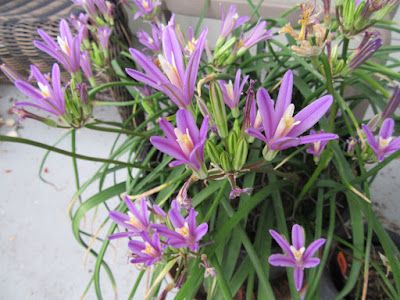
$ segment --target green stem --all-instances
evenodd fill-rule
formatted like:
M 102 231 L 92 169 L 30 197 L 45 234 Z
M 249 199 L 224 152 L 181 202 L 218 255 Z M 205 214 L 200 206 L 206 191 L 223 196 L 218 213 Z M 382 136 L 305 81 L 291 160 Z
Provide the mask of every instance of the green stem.
M 57 153 L 71 157 L 75 156 L 78 159 L 86 160 L 90 161 L 106 163 L 125 166 L 128 167 L 137 168 L 151 171 L 151 168 L 142 166 L 139 164 L 107 159 L 94 157 L 78 154 L 74 154 L 68 151 L 31 140 L 23 138 L 0 135 L 0 142 L 7 142 L 20 143 L 29 145 L 44 149 Z
M 74 174 L 76 190 L 80 190 L 79 170 L 78 168 L 76 154 L 76 129 L 72 129 L 71 136 L 71 143 L 72 161 Z M 82 200 L 81 195 L 79 195 L 79 201 L 81 204 Z

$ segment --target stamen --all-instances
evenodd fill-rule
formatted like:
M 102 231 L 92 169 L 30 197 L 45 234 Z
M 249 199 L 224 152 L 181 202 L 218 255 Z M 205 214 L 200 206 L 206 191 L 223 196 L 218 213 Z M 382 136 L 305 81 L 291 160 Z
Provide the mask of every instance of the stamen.
M 62 51 L 63 52 L 68 55 L 72 54 L 71 53 L 71 50 L 66 39 L 67 38 L 62 38 L 59 36 L 57 36 L 57 40 L 60 47 Z
M 144 229 L 144 227 L 142 223 L 130 212 L 128 212 L 129 220 L 125 221 L 125 223 L 131 225 L 136 228 L 139 229 Z
M 279 138 L 284 137 L 290 132 L 293 127 L 301 123 L 299 122 L 301 121 L 296 121 L 293 117 L 294 110 L 295 108 L 294 104 L 290 104 L 285 111 L 279 123 L 278 124 L 275 134 L 275 138 Z
M 184 226 L 180 228 L 175 229 L 175 231 L 184 237 L 187 238 L 190 234 L 187 222 L 185 222 Z
M 45 98 L 49 98 L 51 95 L 49 87 L 47 85 L 43 84 L 40 82 L 38 82 L 38 86 L 40 90 L 43 97 Z
M 290 249 L 292 253 L 296 260 L 296 262 L 300 263 L 302 259 L 303 255 L 305 251 L 305 247 L 301 247 L 300 249 L 296 249 L 294 246 L 290 246 Z
M 145 243 L 145 250 L 144 248 L 141 252 L 151 256 L 157 256 L 158 254 L 158 252 L 152 247 L 150 243 L 146 242 Z
M 189 133 L 189 131 L 190 130 L 186 129 L 186 133 L 184 134 L 177 128 L 175 128 L 174 131 L 177 138 L 176 140 L 178 143 L 183 152 L 187 155 L 191 155 L 190 154 L 194 148 L 194 145 Z

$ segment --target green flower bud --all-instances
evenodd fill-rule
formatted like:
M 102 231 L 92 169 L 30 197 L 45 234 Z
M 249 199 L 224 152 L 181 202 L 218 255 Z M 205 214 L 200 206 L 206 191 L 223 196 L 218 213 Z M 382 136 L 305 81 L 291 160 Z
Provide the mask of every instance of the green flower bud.
M 222 93 L 220 87 L 218 83 L 213 80 L 210 84 L 210 99 L 212 110 L 213 118 L 217 128 L 218 133 L 221 138 L 224 138 L 228 136 L 228 131 L 227 118 L 225 106 Z
M 220 158 L 220 152 L 215 144 L 209 140 L 208 140 L 205 147 L 206 153 L 210 159 L 213 164 L 218 165 L 220 164 L 219 156 Z
M 223 170 L 227 171 L 231 171 L 232 169 L 231 158 L 229 154 L 225 151 L 223 151 L 220 155 L 220 159 L 221 165 Z
M 234 155 L 233 166 L 234 170 L 239 170 L 243 167 L 247 160 L 248 150 L 248 145 L 245 139 L 244 138 L 240 138 L 237 145 L 237 149 Z

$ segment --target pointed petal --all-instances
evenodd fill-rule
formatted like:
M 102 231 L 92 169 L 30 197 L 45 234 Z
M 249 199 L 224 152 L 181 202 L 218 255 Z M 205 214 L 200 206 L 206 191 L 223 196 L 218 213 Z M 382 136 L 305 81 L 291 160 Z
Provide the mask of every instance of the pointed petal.
M 298 136 L 305 132 L 317 123 L 324 115 L 329 109 L 333 102 L 332 96 L 326 95 L 315 101 L 301 110 L 294 118 L 297 121 L 301 122 L 291 130 L 288 135 L 293 136 Z
M 368 125 L 363 124 L 362 127 L 367 139 L 368 144 L 369 144 L 375 153 L 377 153 L 379 149 L 379 146 L 374 135 L 373 134 L 371 130 L 368 126 Z
M 323 142 L 336 139 L 340 138 L 337 136 L 339 135 L 328 133 L 318 133 L 316 134 L 312 134 L 300 137 L 300 144 L 307 144 L 316 142 L 320 141 Z
M 273 106 L 273 101 L 270 96 L 266 89 L 262 88 L 260 88 L 257 92 L 256 99 L 257 97 L 257 102 L 260 114 L 262 119 L 263 127 L 266 137 L 269 141 L 272 137 L 274 132 L 275 132 L 277 123 L 276 115 Z
M 135 61 L 139 66 L 143 68 L 147 75 L 153 79 L 153 81 L 160 83 L 166 82 L 168 81 L 164 74 L 160 71 L 158 67 L 147 57 L 139 51 L 133 48 L 129 49 L 131 55 Z
M 299 291 L 301 290 L 303 284 L 304 272 L 301 268 L 295 268 L 293 273 L 295 284 L 296 290 Z
M 184 154 L 181 150 L 178 144 L 174 141 L 169 140 L 165 138 L 157 136 L 150 137 L 150 141 L 153 145 L 155 147 L 162 152 L 163 152 L 177 159 L 178 160 L 187 160 Z
M 305 241 L 305 237 L 304 230 L 300 225 L 296 224 L 292 226 L 292 242 L 293 246 L 297 249 L 304 247 Z
M 174 132 L 174 128 L 172 124 L 170 122 L 163 118 L 162 117 L 159 121 L 159 124 L 160 128 L 164 133 L 167 138 L 171 140 L 176 140 L 176 136 Z
M 271 265 L 279 267 L 295 267 L 296 265 L 296 264 L 295 260 L 291 257 L 281 254 L 274 254 L 270 256 L 268 260 Z
M 294 258 L 291 250 L 290 249 L 290 245 L 284 237 L 277 232 L 273 230 L 269 230 L 269 232 L 274 239 L 282 249 L 284 253 L 290 257 Z
M 194 144 L 198 143 L 199 137 L 199 129 L 198 129 L 192 113 L 185 109 L 179 109 L 176 115 L 176 119 L 177 127 L 183 134 L 185 134 L 187 129 L 188 131 L 190 136 L 193 140 Z
M 176 200 L 173 200 L 171 204 L 171 208 L 168 215 L 171 222 L 175 228 L 179 228 L 183 227 L 185 223 L 185 219 L 181 215 L 179 206 Z
M 391 154 L 399 150 L 400 150 L 400 137 L 396 137 L 398 138 L 393 139 L 385 150 L 388 154 Z
M 395 123 L 393 119 L 389 118 L 388 118 L 383 121 L 383 122 L 379 132 L 379 136 L 385 139 L 386 139 L 392 136 L 394 129 L 394 127 Z
M 196 237 L 195 241 L 197 242 L 200 241 L 207 232 L 208 230 L 208 225 L 207 223 L 203 223 L 199 225 L 196 230 Z
M 267 143 L 268 141 L 264 135 L 257 129 L 251 128 L 247 129 L 246 132 L 247 134 Z
M 293 78 L 293 74 L 291 70 L 288 70 L 283 76 L 277 99 L 276 102 L 275 110 L 275 114 L 276 120 L 280 120 L 282 118 L 283 114 L 288 106 L 292 101 Z
M 303 265 L 305 269 L 306 268 L 312 268 L 318 266 L 320 262 L 320 259 L 315 257 L 310 257 L 312 258 L 308 258 L 307 261 L 305 261 Z
M 41 93 L 38 90 L 28 83 L 24 81 L 18 80 L 14 82 L 14 85 L 24 94 L 34 99 L 42 99 L 43 97 Z
M 175 28 L 169 24 L 163 31 L 162 38 L 162 43 L 164 56 L 170 64 L 175 63 L 178 73 L 181 79 L 183 78 L 184 74 L 184 66 L 183 61 L 182 50 L 176 35 Z
M 316 240 L 309 245 L 305 251 L 303 255 L 303 260 L 306 261 L 314 255 L 324 244 L 326 240 L 322 238 L 317 240 Z

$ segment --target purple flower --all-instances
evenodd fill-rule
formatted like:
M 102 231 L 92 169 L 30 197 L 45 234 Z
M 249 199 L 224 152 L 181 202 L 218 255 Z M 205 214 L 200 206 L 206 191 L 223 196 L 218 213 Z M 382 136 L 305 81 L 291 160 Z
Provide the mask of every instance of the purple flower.
M 392 136 L 394 129 L 395 124 L 393 118 L 386 118 L 383 122 L 377 137 L 374 136 L 370 128 L 366 125 L 362 125 L 364 133 L 365 133 L 368 143 L 374 152 L 380 162 L 384 160 L 384 158 L 400 150 L 400 137 L 396 138 Z
M 137 11 L 134 16 L 134 19 L 136 19 L 143 16 L 150 16 L 154 13 L 155 13 L 157 7 L 161 5 L 161 2 L 157 0 L 132 0 L 135 4 L 138 10 Z
M 161 37 L 162 33 L 160 28 L 157 24 L 153 23 L 151 25 L 151 30 L 152 32 L 151 37 L 146 31 L 142 30 L 137 33 L 137 36 L 140 43 L 148 49 L 154 52 L 160 52 L 161 50 Z
M 80 50 L 82 34 L 75 36 L 72 35 L 70 28 L 66 20 L 62 19 L 60 23 L 60 29 L 59 27 L 60 34 L 57 38 L 57 43 L 44 31 L 42 29 L 38 29 L 38 33 L 43 41 L 38 41 L 36 39 L 33 43 L 37 48 L 46 53 L 61 63 L 68 72 L 73 73 L 79 71 L 80 67 Z
M 88 37 L 88 26 L 89 18 L 88 14 L 84 13 L 80 13 L 78 16 L 73 14 L 70 15 L 69 22 L 75 29 L 76 31 L 80 32 L 82 31 L 81 36 L 82 34 L 82 40 L 87 39 Z
M 377 33 L 373 33 L 365 32 L 365 35 L 363 39 L 358 47 L 355 52 L 355 54 L 353 57 L 350 61 L 349 66 L 350 70 L 354 70 L 362 64 L 372 56 L 382 45 L 382 40 Z
M 1 64 L 0 67 L 0 69 L 7 78 L 13 83 L 17 80 L 23 80 L 23 76 L 5 64 Z
M 271 160 L 278 151 L 304 144 L 326 141 L 336 139 L 337 135 L 329 133 L 322 133 L 300 136 L 318 122 L 321 118 L 329 109 L 333 101 L 332 96 L 328 95 L 322 97 L 304 108 L 293 117 L 295 107 L 291 102 L 293 82 L 293 73 L 289 70 L 284 74 L 276 102 L 271 99 L 268 93 L 264 88 L 260 88 L 257 93 L 257 103 L 262 123 L 262 128 L 249 128 L 246 132 L 250 135 L 266 143 L 266 147 L 263 152 L 266 159 Z
M 103 26 L 98 28 L 98 38 L 101 46 L 104 50 L 108 50 L 109 40 L 112 33 L 112 29 L 111 29 L 107 26 Z
M 93 74 L 91 66 L 91 62 L 90 57 L 88 51 L 83 51 L 85 52 L 82 52 L 80 60 L 81 68 L 83 72 L 87 79 L 89 79 L 93 77 Z
M 142 241 L 138 240 L 133 240 L 129 241 L 128 246 L 132 253 L 133 258 L 129 261 L 134 264 L 141 263 L 147 266 L 151 266 L 162 259 L 163 252 L 165 248 L 165 245 L 162 245 L 158 234 L 156 232 L 151 238 L 144 232 L 141 236 L 143 240 Z
M 283 249 L 283 254 L 274 254 L 269 257 L 269 263 L 274 266 L 286 267 L 290 267 L 294 268 L 294 280 L 297 291 L 301 290 L 303 284 L 304 270 L 306 268 L 311 268 L 315 267 L 320 263 L 320 259 L 312 256 L 321 248 L 325 242 L 325 239 L 318 239 L 313 242 L 305 249 L 305 240 L 304 229 L 299 225 L 295 224 L 292 228 L 292 246 L 288 243 L 285 237 L 273 230 L 269 231 L 271 235 L 278 244 Z
M 241 37 L 238 43 L 238 51 L 237 55 L 239 56 L 241 55 L 250 48 L 256 44 L 262 41 L 268 40 L 268 39 L 272 38 L 272 31 L 266 29 L 267 23 L 266 21 L 261 21 L 250 30 L 244 33 Z
M 97 11 L 96 7 L 95 2 L 94 0 L 73 0 L 74 4 L 80 6 L 90 15 L 95 18 L 97 15 Z
M 126 71 L 132 78 L 166 94 L 173 102 L 181 108 L 184 108 L 190 105 L 194 94 L 195 87 L 200 61 L 204 46 L 207 30 L 203 30 L 199 38 L 195 44 L 196 49 L 192 53 L 185 68 L 183 52 L 177 38 L 176 33 L 172 25 L 168 25 L 163 31 L 162 36 L 162 42 L 163 54 L 158 55 L 158 59 L 161 70 L 152 61 L 139 51 L 135 49 L 130 49 L 130 53 L 137 64 L 142 67 L 145 73 L 140 72 L 136 70 L 127 68 Z
M 150 137 L 150 142 L 159 150 L 175 158 L 176 160 L 170 163 L 171 168 L 186 163 L 193 171 L 200 172 L 203 166 L 204 160 L 204 146 L 206 141 L 208 128 L 208 117 L 204 118 L 200 130 L 199 130 L 191 113 L 184 109 L 179 109 L 176 115 L 176 120 L 177 126 L 175 129 L 172 124 L 165 119 L 161 119 L 159 122 L 160 127 L 163 131 L 166 137 L 154 136 Z
M 248 16 L 244 16 L 240 17 L 237 12 L 237 9 L 235 5 L 231 5 L 229 8 L 228 13 L 227 11 L 226 15 L 223 7 L 221 7 L 221 20 L 222 22 L 219 37 L 219 39 L 226 39 L 232 32 L 233 31 L 245 23 L 250 19 Z
M 38 88 L 36 88 L 27 82 L 22 80 L 17 80 L 13 83 L 20 91 L 34 100 L 34 102 L 19 102 L 15 103 L 15 107 L 24 107 L 28 106 L 37 108 L 58 116 L 64 115 L 65 111 L 65 101 L 63 88 L 61 87 L 60 70 L 58 64 L 53 64 L 51 76 L 51 84 L 35 65 L 31 65 L 31 73 L 37 84 Z
M 109 236 L 109 240 L 113 239 L 125 237 L 136 236 L 140 235 L 141 233 L 145 233 L 149 231 L 150 227 L 150 214 L 147 206 L 148 204 L 145 198 L 140 199 L 139 208 L 132 203 L 129 197 L 125 196 L 124 201 L 128 208 L 128 213 L 124 214 L 118 211 L 111 211 L 109 215 L 112 220 L 116 223 L 126 228 L 128 231 L 116 233 Z
M 207 223 L 203 223 L 197 226 L 196 221 L 197 212 L 192 208 L 189 211 L 188 215 L 185 219 L 181 214 L 180 207 L 175 199 L 171 204 L 171 208 L 168 214 L 169 219 L 174 227 L 174 231 L 170 229 L 164 225 L 154 225 L 155 229 L 163 236 L 166 237 L 169 245 L 175 248 L 179 248 L 188 247 L 192 251 L 197 251 L 199 247 L 199 242 L 202 238 L 208 231 L 208 227 Z
M 308 153 L 313 155 L 315 160 L 318 161 L 320 156 L 325 148 L 328 142 L 328 140 L 324 140 L 322 141 L 318 140 L 310 144 L 306 151 Z M 314 130 L 310 130 L 310 134 L 313 135 L 317 134 L 318 133 Z M 322 129 L 319 133 L 321 134 L 325 133 Z M 338 136 L 335 137 L 338 138 Z
M 241 71 L 242 70 L 238 69 L 236 75 L 233 85 L 231 80 L 228 84 L 224 81 L 220 80 L 219 82 L 223 96 L 224 101 L 226 105 L 232 109 L 233 109 L 237 108 L 241 97 L 244 86 L 248 80 L 249 76 L 245 76 L 241 82 Z

